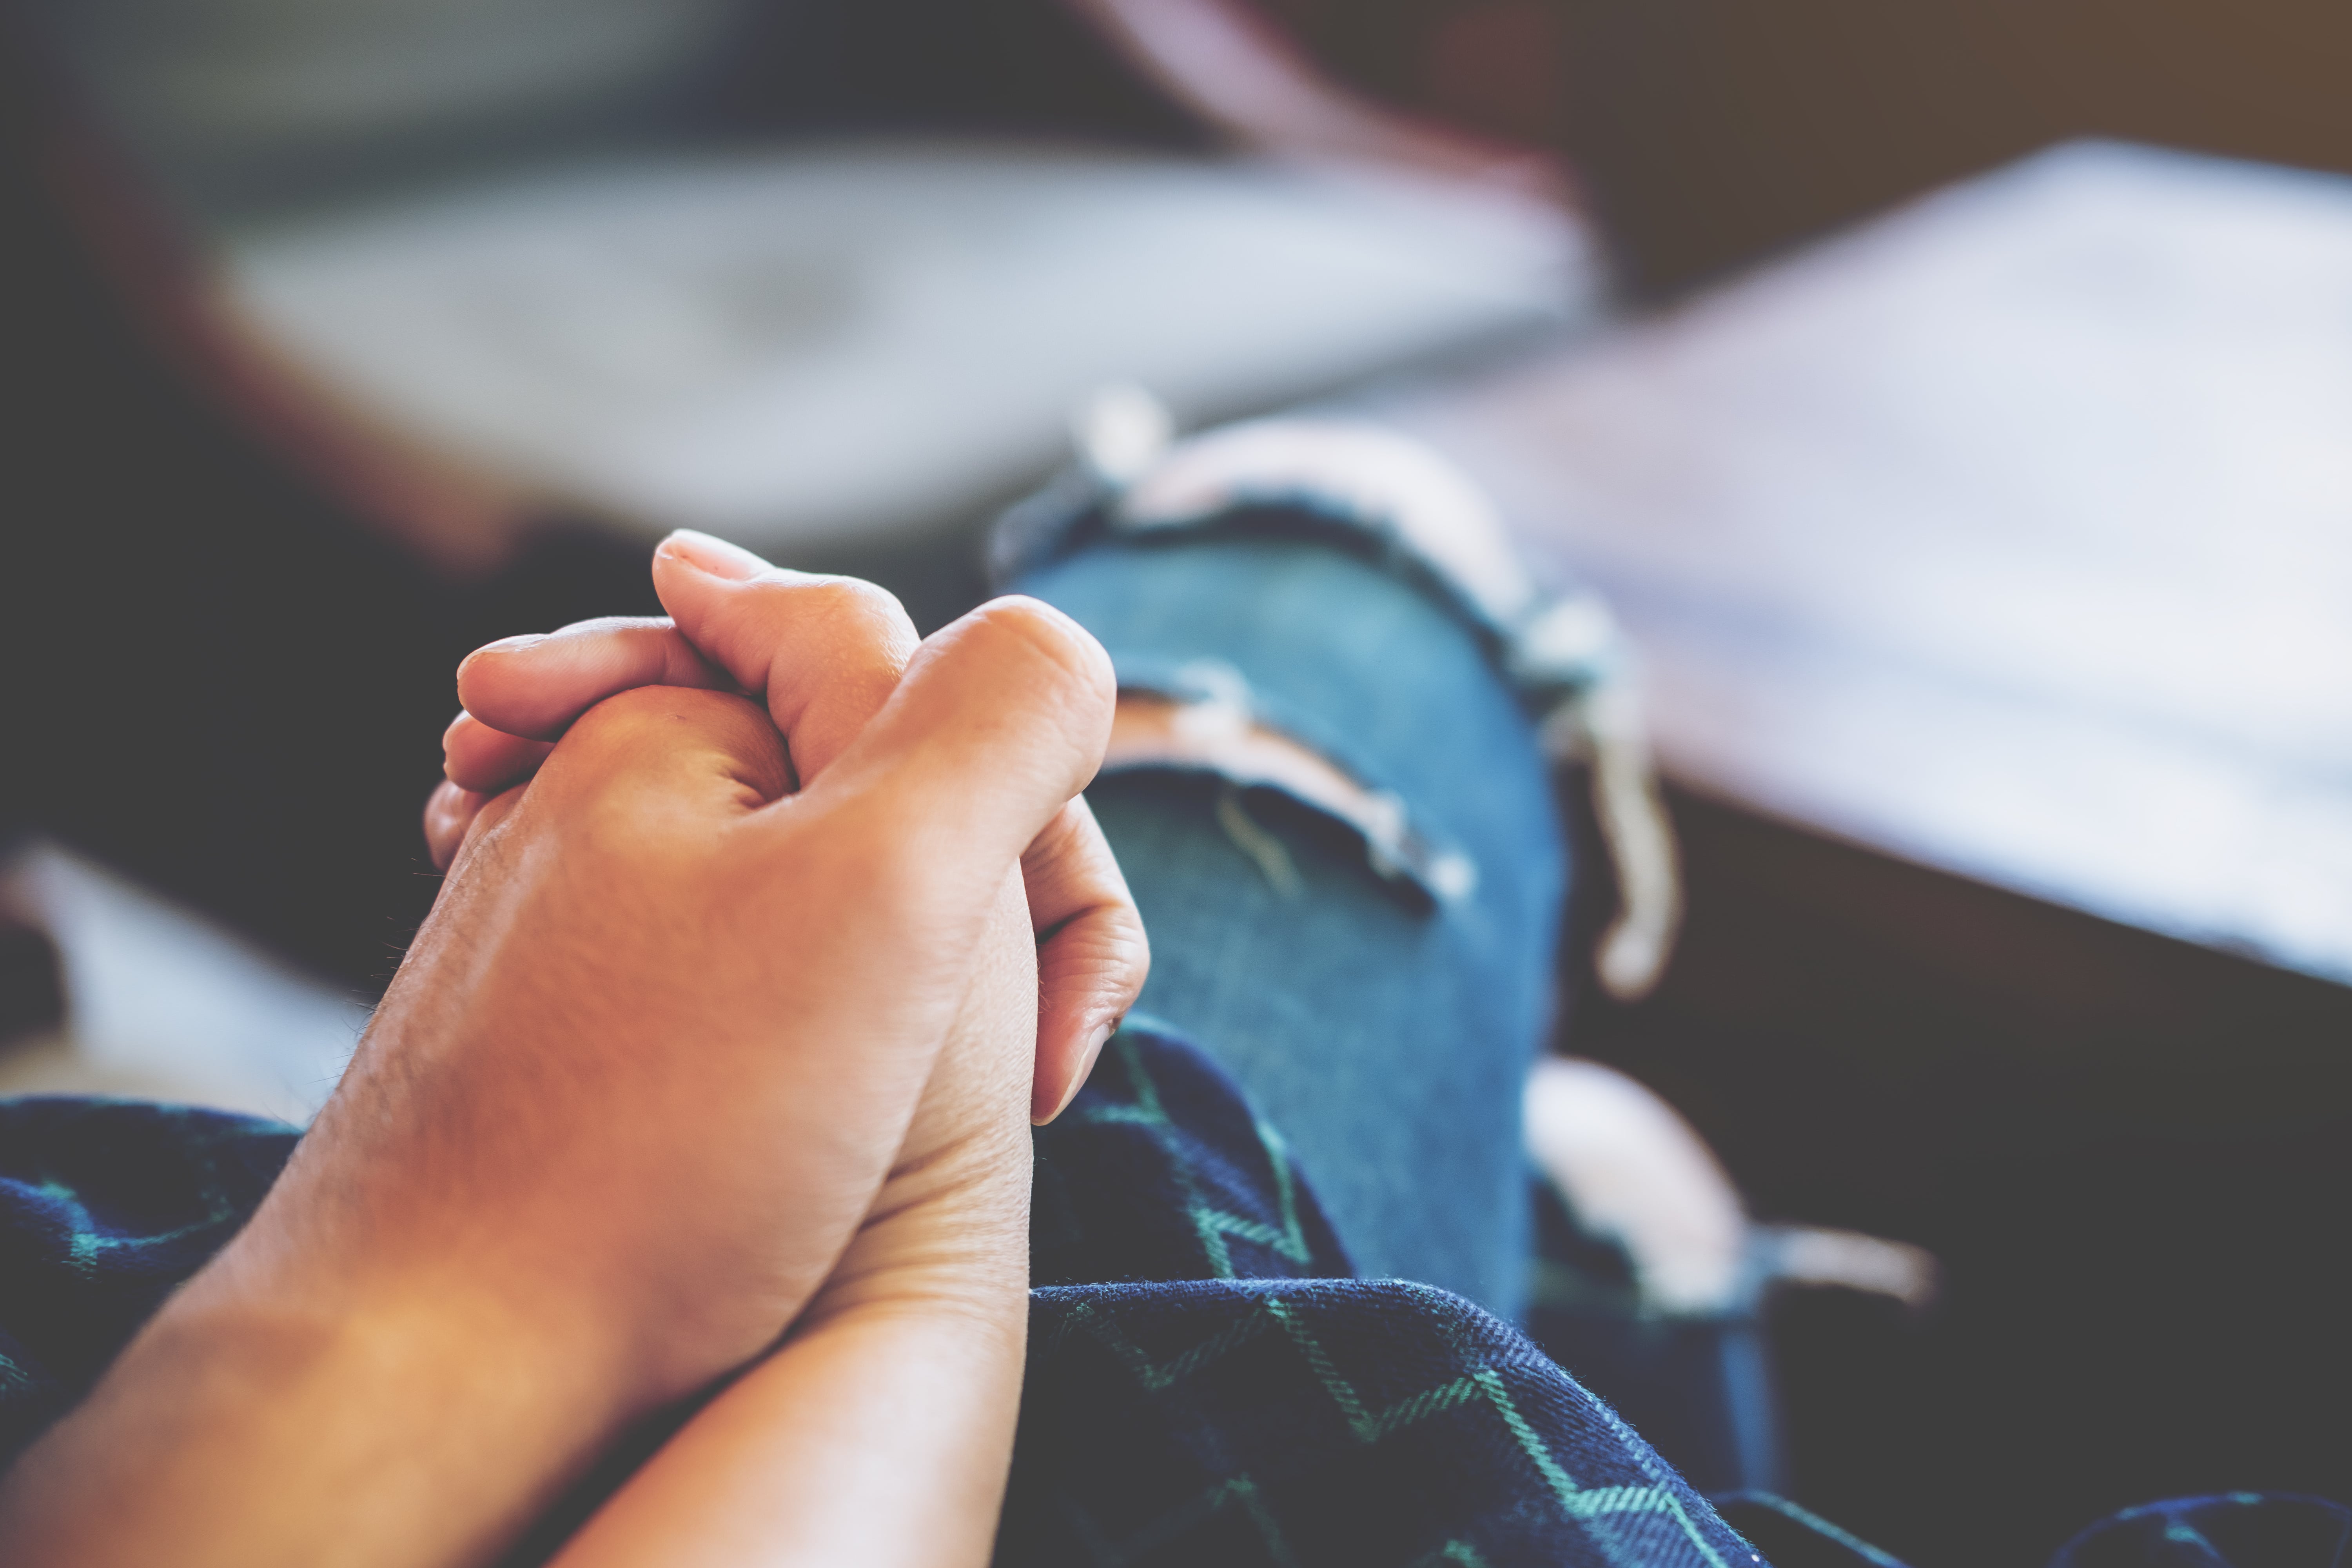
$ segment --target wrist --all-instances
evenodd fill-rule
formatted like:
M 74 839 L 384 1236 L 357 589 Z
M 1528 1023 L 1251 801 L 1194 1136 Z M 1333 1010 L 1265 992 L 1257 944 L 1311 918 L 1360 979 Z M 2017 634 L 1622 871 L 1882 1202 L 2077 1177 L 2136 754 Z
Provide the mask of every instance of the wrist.
M 589 1463 L 626 1414 L 551 1341 L 535 1340 L 501 1303 L 461 1291 L 377 1287 L 310 1291 L 226 1254 L 165 1306 L 109 1371 L 89 1400 L 21 1460 L 0 1492 L 0 1561 L 34 1565 L 170 1562 L 189 1566 L 488 1562 Z
M 835 1278 L 775 1351 L 732 1383 L 656 1453 L 566 1545 L 554 1568 L 726 1568 L 750 1561 L 792 1568 L 856 1563 L 873 1568 L 980 1568 L 989 1561 L 1011 1462 L 1026 1347 L 1025 1256 L 1008 1263 L 992 1243 L 957 1251 L 900 1235 L 849 1278 Z M 889 1234 L 893 1220 L 868 1230 Z
M 1014 1325 L 1024 1335 L 1029 1270 L 1029 1213 L 1033 1163 L 1026 1123 L 1006 1122 L 891 1173 L 868 1215 L 818 1292 L 793 1322 L 794 1339 L 842 1316 L 905 1312 Z

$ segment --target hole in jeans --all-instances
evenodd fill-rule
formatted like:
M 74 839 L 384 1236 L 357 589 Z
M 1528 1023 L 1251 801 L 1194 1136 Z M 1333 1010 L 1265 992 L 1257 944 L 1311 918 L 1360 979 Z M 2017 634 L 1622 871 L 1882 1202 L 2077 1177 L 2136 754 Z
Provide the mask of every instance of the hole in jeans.
M 1245 681 L 1229 667 L 1203 663 L 1182 671 L 1187 695 L 1179 698 L 1133 688 L 1120 691 L 1104 772 L 1162 766 L 1213 773 L 1226 782 L 1217 804 L 1217 820 L 1225 833 L 1285 897 L 1297 894 L 1298 876 L 1282 842 L 1250 816 L 1241 798 L 1248 787 L 1271 788 L 1338 819 L 1360 836 L 1370 868 L 1386 880 L 1409 883 L 1440 906 L 1467 898 L 1478 881 L 1475 865 L 1461 851 L 1435 844 L 1414 826 L 1404 803 L 1394 794 L 1361 784 L 1322 755 L 1255 719 Z

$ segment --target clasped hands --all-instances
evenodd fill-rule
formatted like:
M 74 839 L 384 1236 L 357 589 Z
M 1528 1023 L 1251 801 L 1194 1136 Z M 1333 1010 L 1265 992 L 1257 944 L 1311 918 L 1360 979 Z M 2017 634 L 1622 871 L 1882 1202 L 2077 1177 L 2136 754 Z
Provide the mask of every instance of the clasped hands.
M 1131 900 L 1081 797 L 1110 733 L 1115 686 L 1107 657 L 1076 624 L 1034 601 L 997 600 L 920 643 L 893 599 L 864 584 L 785 573 L 706 535 L 675 534 L 653 563 L 667 621 L 603 621 L 492 645 L 467 659 L 426 838 L 449 877 L 339 1088 L 252 1223 L 149 1323 L 85 1404 L 19 1463 L 0 1492 L 0 1553 L 13 1563 L 467 1564 L 493 1561 L 634 1425 L 723 1385 L 562 1551 L 564 1564 L 984 1562 L 1009 1456 L 1025 1318 L 1028 1125 L 1062 1109 L 1141 984 L 1148 955 Z

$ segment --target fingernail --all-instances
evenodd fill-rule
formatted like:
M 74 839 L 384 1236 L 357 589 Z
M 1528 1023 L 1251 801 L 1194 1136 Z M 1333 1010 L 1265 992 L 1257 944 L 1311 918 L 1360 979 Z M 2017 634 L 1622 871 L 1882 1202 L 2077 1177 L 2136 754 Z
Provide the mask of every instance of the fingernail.
M 673 557 L 706 574 L 730 580 L 746 580 L 769 569 L 770 563 L 747 550 L 709 534 L 689 529 L 677 529 L 668 535 L 657 549 L 656 554 Z
M 520 634 L 493 641 L 479 647 L 464 657 L 457 668 L 457 675 L 461 683 L 469 666 L 478 658 L 488 654 L 519 652 L 549 640 L 548 634 Z
M 1057 1119 L 1074 1100 L 1087 1081 L 1104 1047 L 1124 1019 L 1115 1019 L 1096 1030 L 1082 1056 L 1081 1063 L 1063 1092 L 1061 1100 L 1049 1115 L 1037 1121 L 1037 1125 L 1045 1125 Z

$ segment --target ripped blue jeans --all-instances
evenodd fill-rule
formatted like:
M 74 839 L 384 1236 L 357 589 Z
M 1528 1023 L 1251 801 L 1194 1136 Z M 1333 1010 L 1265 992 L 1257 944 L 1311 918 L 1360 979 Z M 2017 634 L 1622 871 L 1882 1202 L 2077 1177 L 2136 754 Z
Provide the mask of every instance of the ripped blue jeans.
M 1554 962 L 1569 868 L 1553 795 L 1533 727 L 1475 624 L 1428 586 L 1328 542 L 1223 532 L 1102 541 L 1021 574 L 1012 586 L 1060 607 L 1097 635 L 1112 656 L 1122 689 L 1246 713 L 1365 784 L 1379 809 L 1350 821 L 1272 785 L 1237 784 L 1213 769 L 1151 765 L 1107 770 L 1088 796 L 1129 881 L 1152 942 L 1152 972 L 1139 1009 L 1187 1033 L 1232 1073 L 1307 1173 L 1361 1274 L 1433 1283 L 1516 1320 L 1526 1304 L 1530 1217 L 1519 1124 L 1522 1081 L 1550 1023 Z

